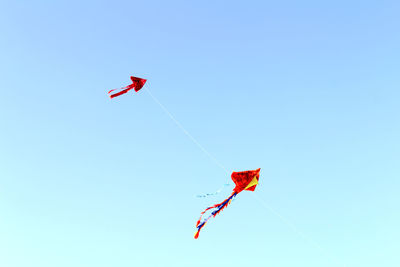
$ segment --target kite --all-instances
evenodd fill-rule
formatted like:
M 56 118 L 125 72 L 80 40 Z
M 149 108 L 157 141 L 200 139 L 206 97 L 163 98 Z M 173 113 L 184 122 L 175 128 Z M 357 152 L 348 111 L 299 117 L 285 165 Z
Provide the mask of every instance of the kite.
M 259 169 L 239 172 L 234 172 L 231 174 L 231 178 L 235 184 L 235 188 L 233 190 L 232 194 L 226 199 L 222 202 L 209 207 L 202 212 L 200 217 L 196 224 L 197 230 L 194 236 L 195 239 L 197 239 L 201 230 L 205 225 L 210 218 L 214 217 L 226 207 L 229 205 L 233 198 L 235 198 L 238 194 L 244 190 L 250 191 L 254 191 L 258 183 L 259 179 L 260 167 Z M 202 220 L 204 213 L 212 209 L 214 209 L 208 217 Z
M 111 99 L 115 97 L 119 96 L 126 93 L 132 89 L 133 89 L 137 92 L 143 87 L 147 80 L 145 79 L 140 78 L 132 76 L 129 78 L 132 80 L 132 84 L 129 85 L 118 89 L 113 89 L 108 92 L 108 94 L 116 90 L 122 90 L 118 92 L 110 95 L 110 97 Z

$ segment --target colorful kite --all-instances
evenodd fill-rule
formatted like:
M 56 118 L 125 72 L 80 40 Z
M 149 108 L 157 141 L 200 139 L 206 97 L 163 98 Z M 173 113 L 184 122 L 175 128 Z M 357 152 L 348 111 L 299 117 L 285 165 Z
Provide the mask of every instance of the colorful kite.
M 259 179 L 260 167 L 259 169 L 240 172 L 232 172 L 231 178 L 236 185 L 231 195 L 226 199 L 222 202 L 209 207 L 202 212 L 200 217 L 196 224 L 197 230 L 194 237 L 196 239 L 198 238 L 200 231 L 211 217 L 214 217 L 226 207 L 227 207 L 235 196 L 244 190 L 250 191 L 254 191 L 258 183 Z M 202 220 L 204 213 L 212 209 L 214 209 L 208 217 Z
M 116 90 L 122 90 L 118 92 L 110 95 L 110 98 L 113 98 L 121 95 L 124 94 L 133 89 L 137 92 L 143 87 L 147 80 L 145 79 L 140 78 L 132 76 L 131 75 L 132 84 L 128 85 L 128 86 L 117 89 L 113 89 L 108 92 L 108 94 Z

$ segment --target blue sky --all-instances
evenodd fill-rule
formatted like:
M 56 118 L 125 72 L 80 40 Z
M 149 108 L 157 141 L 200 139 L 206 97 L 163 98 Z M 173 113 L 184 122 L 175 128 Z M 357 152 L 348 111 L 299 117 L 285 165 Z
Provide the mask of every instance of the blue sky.
M 0 265 L 5 267 L 156 266 L 306 266 L 399 266 L 400 184 L 400 125 L 399 120 L 400 4 L 396 1 L 305 1 L 0 1 L 1 56 L 0 65 L 1 86 L 0 111 Z M 230 172 L 261 168 L 261 181 L 255 193 L 244 192 L 225 210 L 204 228 L 198 240 L 193 239 L 196 219 L 204 208 L 229 196 L 230 187 L 213 199 L 197 199 L 196 194 L 214 191 L 230 180 L 229 176 L 192 142 L 148 95 L 146 88 L 150 90 L 187 130 Z M 127 85 L 130 75 L 148 78 L 145 90 L 110 100 L 106 93 L 109 89 Z M 265 203 L 277 211 L 284 220 L 266 208 Z

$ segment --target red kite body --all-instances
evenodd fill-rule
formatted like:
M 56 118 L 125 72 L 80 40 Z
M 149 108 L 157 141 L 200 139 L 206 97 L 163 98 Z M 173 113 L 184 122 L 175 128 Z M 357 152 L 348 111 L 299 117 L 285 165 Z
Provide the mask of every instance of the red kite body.
M 236 185 L 231 195 L 226 199 L 222 202 L 209 207 L 202 212 L 200 217 L 196 224 L 197 230 L 194 237 L 196 239 L 198 238 L 200 231 L 205 225 L 210 218 L 215 216 L 226 207 L 227 207 L 235 196 L 244 190 L 250 191 L 254 191 L 257 185 L 258 185 L 260 168 L 259 169 L 239 172 L 232 172 L 231 178 Z M 202 220 L 204 213 L 212 209 L 214 209 L 208 217 Z
M 110 95 L 110 98 L 113 98 L 121 95 L 124 94 L 133 89 L 137 92 L 143 87 L 147 80 L 145 79 L 140 78 L 132 76 L 131 75 L 132 84 L 128 85 L 128 86 L 117 89 L 113 89 L 108 92 L 108 94 L 116 90 L 122 90 L 118 92 Z

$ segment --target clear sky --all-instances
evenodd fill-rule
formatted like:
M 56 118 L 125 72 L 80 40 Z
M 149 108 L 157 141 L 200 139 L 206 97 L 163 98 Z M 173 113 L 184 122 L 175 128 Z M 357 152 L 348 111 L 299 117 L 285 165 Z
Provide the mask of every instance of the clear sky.
M 337 266 L 384 267 L 400 266 L 399 246 L 400 204 L 400 75 L 400 6 L 399 1 L 185 1 L 4 1 L 0 2 L 0 123 L 0 267 L 95 267 L 122 266 L 177 267 L 218 266 L 329 267 Z M 230 180 L 229 176 L 185 135 L 152 99 L 146 89 L 150 90 L 187 130 L 230 172 L 261 168 L 260 184 L 255 193 L 243 192 L 228 208 L 206 225 L 198 240 L 194 240 L 195 223 L 201 211 L 229 195 L 231 188 L 210 199 L 197 199 L 196 194 L 214 191 Z M 149 79 L 144 90 L 111 100 L 105 94 L 109 89 L 128 85 L 130 74 Z M 283 219 L 266 208 L 265 203 L 278 212 Z

